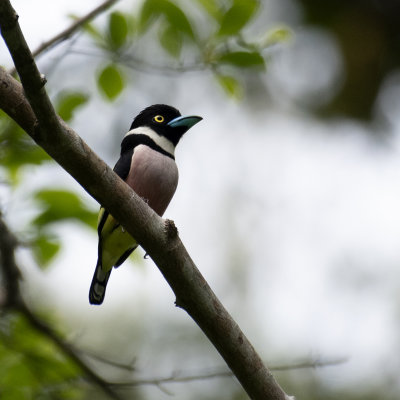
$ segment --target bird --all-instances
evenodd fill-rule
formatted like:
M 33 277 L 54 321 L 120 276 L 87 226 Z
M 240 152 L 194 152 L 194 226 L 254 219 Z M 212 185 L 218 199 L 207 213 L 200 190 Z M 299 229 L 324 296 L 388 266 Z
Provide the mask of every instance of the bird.
M 114 172 L 132 188 L 159 216 L 163 215 L 176 190 L 178 182 L 178 170 L 175 161 L 175 148 L 182 137 L 189 129 L 203 119 L 197 115 L 184 116 L 174 107 L 163 104 L 155 104 L 146 108 L 136 116 L 121 143 L 120 157 L 114 167 Z M 89 303 L 93 305 L 99 305 L 103 303 L 107 285 L 112 269 L 120 266 L 138 246 L 138 243 L 106 209 L 101 206 L 98 217 L 98 259 L 89 292 Z

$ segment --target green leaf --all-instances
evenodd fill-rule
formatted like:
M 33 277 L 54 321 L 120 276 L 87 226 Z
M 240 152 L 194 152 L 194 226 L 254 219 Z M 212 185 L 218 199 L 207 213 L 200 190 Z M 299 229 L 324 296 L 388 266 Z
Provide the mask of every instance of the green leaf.
M 220 21 L 223 15 L 215 0 L 196 0 L 206 11 L 209 15 L 218 21 Z
M 226 93 L 230 96 L 237 99 L 241 98 L 243 94 L 243 89 L 241 85 L 234 77 L 226 75 L 217 74 L 216 77 L 219 83 Z
M 112 47 L 115 49 L 119 49 L 125 44 L 128 34 L 129 29 L 128 28 L 128 23 L 126 17 L 121 12 L 115 11 L 110 14 L 108 22 L 108 33 Z
M 110 64 L 103 68 L 98 77 L 97 83 L 100 90 L 106 97 L 110 101 L 114 100 L 122 91 L 125 85 L 123 77 L 121 72 L 117 65 L 113 64 Z
M 87 102 L 89 97 L 85 94 L 80 92 L 71 92 L 61 93 L 57 101 L 58 105 L 56 107 L 57 111 L 61 118 L 66 121 L 70 121 L 73 117 L 75 110 Z
M 38 165 L 52 160 L 43 149 L 36 144 L 16 123 L 7 116 L 0 116 L 0 167 L 5 170 L 12 184 L 18 184 L 18 172 L 24 167 L 31 165 Z
M 50 235 L 40 234 L 35 240 L 32 247 L 35 258 L 39 266 L 43 268 L 49 265 L 49 264 L 57 254 L 60 250 L 61 246 L 58 240 L 53 237 L 49 236 Z
M 33 225 L 39 228 L 44 227 L 52 223 L 65 220 L 75 219 L 93 228 L 95 228 L 97 220 L 97 213 L 90 210 L 85 206 L 77 195 L 71 192 L 63 190 L 41 190 L 35 194 L 35 200 L 41 205 L 42 209 L 41 213 L 32 221 Z
M 238 34 L 243 27 L 248 23 L 255 14 L 257 10 L 259 5 L 259 1 L 255 0 L 234 0 L 231 8 L 227 11 L 222 19 L 218 33 L 218 36 L 230 36 Z
M 103 38 L 99 30 L 90 22 L 85 22 L 87 23 L 83 24 L 82 29 L 87 33 L 94 39 L 99 42 L 101 42 Z M 75 21 L 77 21 L 81 19 L 81 18 L 82 17 L 72 13 L 68 15 L 68 17 Z
M 289 28 L 282 26 L 269 31 L 268 31 L 260 41 L 259 47 L 263 48 L 279 43 L 286 42 L 293 38 L 293 34 L 292 32 Z
M 159 16 L 160 12 L 158 8 L 155 0 L 146 0 L 145 2 L 144 0 L 142 7 L 140 11 L 139 22 L 138 28 L 140 33 L 144 33 Z
M 160 30 L 159 39 L 162 46 L 172 57 L 179 58 L 181 51 L 183 42 L 183 38 L 181 32 L 177 30 L 173 25 L 167 25 L 164 29 Z
M 170 1 L 164 0 L 163 12 L 170 24 L 183 33 L 192 38 L 194 38 L 194 34 L 190 23 L 184 12 Z
M 262 56 L 257 52 L 252 52 L 238 51 L 236 52 L 232 52 L 223 54 L 216 60 L 220 63 L 225 64 L 229 64 L 237 67 L 246 68 L 255 68 L 253 67 L 264 68 L 265 66 L 265 62 Z
M 83 30 L 89 34 L 92 38 L 93 39 L 98 42 L 101 43 L 103 39 L 102 35 L 100 32 L 92 23 L 89 22 L 83 25 Z
M 159 16 L 163 15 L 171 25 L 189 37 L 194 39 L 194 34 L 190 23 L 184 12 L 177 6 L 169 0 L 146 0 L 143 5 L 141 10 L 140 17 L 139 30 L 142 32 L 146 31 L 150 26 Z

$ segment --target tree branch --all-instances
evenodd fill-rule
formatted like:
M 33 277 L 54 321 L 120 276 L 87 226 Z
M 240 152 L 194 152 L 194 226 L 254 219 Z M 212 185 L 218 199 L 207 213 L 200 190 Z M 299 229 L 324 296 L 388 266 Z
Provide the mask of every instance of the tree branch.
M 136 360 L 135 356 L 129 364 L 115 361 L 102 356 L 91 351 L 84 350 L 83 352 L 89 357 L 109 366 L 115 367 L 115 368 L 132 372 L 136 370 L 135 365 Z
M 0 108 L 6 112 L 9 116 L 21 126 L 21 128 L 31 136 L 33 135 L 36 118 L 30 105 L 26 98 L 21 84 L 10 75 L 4 68 L 0 66 Z
M 72 346 L 61 338 L 52 328 L 39 318 L 27 307 L 25 303 L 22 303 L 17 309 L 25 316 L 32 327 L 49 339 L 65 354 L 79 367 L 91 382 L 92 382 L 111 398 L 117 400 L 123 399 L 113 390 L 111 388 L 107 381 L 105 380 L 92 370 L 92 368 L 87 365 L 80 356 L 78 351 Z
M 97 7 L 84 16 L 78 19 L 72 23 L 69 27 L 55 35 L 55 36 L 39 45 L 32 53 L 33 57 L 36 58 L 40 55 L 49 50 L 56 45 L 66 40 L 72 36 L 76 32 L 86 23 L 97 17 L 100 14 L 105 11 L 113 5 L 120 0 L 106 0 L 101 4 Z M 14 75 L 16 71 L 14 67 L 8 71 L 12 75 Z
M 20 294 L 18 282 L 20 278 L 20 272 L 16 264 L 14 256 L 14 252 L 18 242 L 8 229 L 2 217 L 1 210 L 0 213 L 0 271 L 2 276 L 3 286 L 1 289 L 1 297 L 0 308 L 7 308 L 18 307 L 21 303 L 22 300 Z
M 83 360 L 76 349 L 65 341 L 48 325 L 34 314 L 25 303 L 21 295 L 19 285 L 20 271 L 15 260 L 15 254 L 18 244 L 17 238 L 9 230 L 0 213 L 0 269 L 3 279 L 4 287 L 2 291 L 2 308 L 19 312 L 27 319 L 31 327 L 33 328 L 51 341 L 82 370 L 85 376 L 111 398 L 117 400 L 121 400 L 121 398 L 110 386 L 107 382 L 93 371 Z
M 81 184 L 86 191 L 108 210 L 141 245 L 155 262 L 176 295 L 176 304 L 187 311 L 217 349 L 240 382 L 250 398 L 264 400 L 281 400 L 288 398 L 265 366 L 249 341 L 215 295 L 193 262 L 179 238 L 172 221 L 165 221 L 146 205 L 86 144 L 76 133 L 58 118 L 44 88 L 45 83 L 38 70 L 20 29 L 15 12 L 8 0 L 0 0 L 0 20 L 1 32 L 12 56 L 23 86 L 25 93 L 37 119 L 36 123 L 28 133 L 33 131 L 32 138 L 71 175 Z

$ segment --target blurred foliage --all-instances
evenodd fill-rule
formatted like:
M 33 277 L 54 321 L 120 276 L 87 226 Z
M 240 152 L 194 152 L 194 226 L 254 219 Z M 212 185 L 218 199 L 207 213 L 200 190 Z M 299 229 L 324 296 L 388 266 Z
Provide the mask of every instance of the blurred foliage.
M 221 54 L 217 61 L 222 64 L 230 64 L 236 67 L 246 68 L 259 66 L 258 67 L 264 68 L 265 64 L 263 57 L 257 52 L 252 52 L 237 51 L 233 52 L 228 52 L 224 54 Z
M 1 111 L 0 112 L 0 166 L 5 174 L 6 178 L 11 185 L 16 185 L 19 181 L 19 172 L 25 167 L 35 165 L 39 165 L 52 159 L 38 146 L 32 140 L 19 126 Z
M 32 241 L 32 247 L 33 253 L 39 267 L 43 268 L 47 267 L 57 254 L 62 246 L 57 238 L 50 234 L 42 233 L 38 233 Z
M 194 70 L 208 69 L 215 75 L 216 79 L 225 93 L 234 98 L 241 98 L 245 92 L 242 78 L 248 69 L 252 69 L 252 74 L 262 74 L 265 70 L 266 61 L 263 51 L 267 48 L 290 38 L 290 30 L 282 25 L 279 29 L 258 32 L 251 35 L 249 33 L 252 22 L 256 19 L 260 4 L 259 0 L 233 0 L 229 1 L 205 0 L 186 2 L 175 2 L 168 0 L 144 0 L 138 12 L 114 12 L 109 15 L 107 24 L 103 27 L 99 27 L 94 23 L 90 23 L 85 26 L 85 32 L 93 39 L 94 45 L 104 53 L 105 58 L 114 62 L 100 65 L 97 80 L 99 91 L 110 101 L 115 100 L 127 85 L 124 78 L 123 67 L 143 70 L 174 71 L 178 73 Z M 138 50 L 140 43 L 144 49 L 151 47 L 152 51 Z M 203 23 L 198 23 L 200 12 Z M 154 58 L 153 54 L 157 54 L 157 63 Z
M 108 32 L 109 42 L 112 48 L 116 50 L 120 49 L 125 43 L 127 39 L 129 28 L 128 21 L 122 13 L 118 12 L 111 12 L 108 23 Z
M 42 189 L 33 194 L 35 200 L 40 210 L 29 225 L 32 231 L 32 246 L 33 254 L 38 264 L 42 268 L 47 267 L 57 254 L 61 248 L 61 244 L 58 237 L 52 231 L 52 227 L 57 223 L 73 220 L 84 224 L 95 230 L 97 223 L 97 212 L 94 212 L 87 208 L 78 195 L 66 190 Z
M 125 86 L 123 75 L 119 67 L 115 64 L 109 64 L 102 69 L 99 74 L 97 80 L 100 91 L 108 100 L 112 101 L 121 93 Z
M 61 244 L 57 236 L 51 232 L 52 224 L 72 219 L 85 224 L 94 230 L 97 222 L 97 214 L 87 208 L 83 203 L 78 195 L 70 191 L 49 189 L 44 189 L 30 194 L 37 204 L 39 209 L 38 213 L 29 224 L 30 230 L 30 242 L 35 259 L 41 268 L 48 266 L 61 248 Z M 22 184 L 20 175 L 24 171 L 31 170 L 33 166 L 37 166 L 53 161 L 18 125 L 1 111 L 0 118 L 0 171 L 4 178 L 4 183 L 12 189 Z M 86 103 L 88 96 L 78 92 L 62 93 L 58 96 L 56 110 L 66 121 L 71 120 L 76 108 Z
M 163 18 L 174 28 L 184 34 L 185 34 L 194 39 L 194 34 L 192 28 L 192 26 L 184 12 L 172 2 L 168 0 L 146 0 L 143 4 L 139 18 L 139 33 L 141 34 L 145 33 L 158 18 Z
M 341 89 L 324 111 L 329 114 L 341 114 L 352 117 L 368 120 L 372 118 L 375 100 L 382 83 L 387 76 L 400 67 L 400 2 L 396 0 L 342 0 L 327 2 L 323 2 L 316 0 L 298 0 L 303 7 L 306 24 L 322 27 L 332 33 L 338 40 L 344 62 L 344 81 Z
M 214 73 L 220 86 L 229 96 L 240 98 L 246 95 L 244 80 L 247 68 L 259 67 L 266 64 L 265 50 L 290 38 L 290 30 L 283 26 L 271 31 L 255 31 L 254 26 L 260 9 L 264 4 L 258 0 L 193 0 L 188 2 L 165 0 L 144 0 L 139 12 L 115 12 L 110 14 L 107 26 L 101 30 L 94 24 L 88 24 L 86 29 L 100 49 L 120 67 L 136 68 L 142 70 L 154 70 L 153 54 L 157 54 L 156 70 L 163 71 L 163 67 L 180 72 L 198 69 L 208 69 Z M 376 1 L 372 0 L 343 0 L 326 3 L 313 0 L 297 0 L 303 9 L 305 24 L 321 27 L 336 36 L 343 61 L 342 81 L 336 85 L 341 87 L 329 103 L 317 109 L 321 115 L 343 115 L 365 120 L 373 118 L 374 105 L 383 81 L 400 66 L 400 2 L 393 0 Z M 121 94 L 125 84 L 120 78 L 122 74 L 120 68 L 117 73 L 112 74 L 98 82 L 100 90 L 111 100 Z M 153 51 L 147 54 L 138 48 L 139 43 L 146 43 L 150 31 Z M 158 45 L 167 58 L 161 58 L 156 46 L 154 31 L 158 31 Z M 110 88 L 115 80 L 116 90 L 112 93 Z M 240 68 L 233 71 L 228 67 L 233 65 Z M 253 75 L 263 71 L 252 70 Z M 222 77 L 229 76 L 228 80 Z
M 45 189 L 35 193 L 34 198 L 41 206 L 42 210 L 36 218 L 32 221 L 32 225 L 40 229 L 50 224 L 57 222 L 73 219 L 86 224 L 93 228 L 96 228 L 97 214 L 89 210 L 83 203 L 79 196 L 69 191 L 63 190 Z
M 74 363 L 66 358 L 55 345 L 30 326 L 22 316 L 11 313 L 1 316 L 0 329 L 0 396 L 2 400 L 61 399 L 77 399 L 82 398 L 80 389 L 71 384 L 79 378 L 80 372 Z
M 233 1 L 231 5 L 225 13 L 221 13 L 221 18 L 217 18 L 220 25 L 218 32 L 218 36 L 232 36 L 240 34 L 240 32 L 252 18 L 255 14 L 259 6 L 259 2 L 256 0 L 237 0 Z
M 61 118 L 65 121 L 71 121 L 76 110 L 77 109 L 87 103 L 89 96 L 81 92 L 77 91 L 70 91 L 66 92 L 63 92 L 58 95 L 56 101 L 56 109 Z
M 223 75 L 219 74 L 216 76 L 219 83 L 226 92 L 229 95 L 233 97 L 238 98 L 242 97 L 242 87 L 239 85 L 237 80 L 233 77 L 228 75 Z

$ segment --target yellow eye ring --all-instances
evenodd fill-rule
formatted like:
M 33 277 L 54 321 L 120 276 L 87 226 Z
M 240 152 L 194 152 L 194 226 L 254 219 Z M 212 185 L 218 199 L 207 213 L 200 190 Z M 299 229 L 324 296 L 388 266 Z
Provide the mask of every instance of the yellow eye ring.
M 154 122 L 161 123 L 164 121 L 164 117 L 160 115 L 158 115 L 154 117 L 153 120 Z

